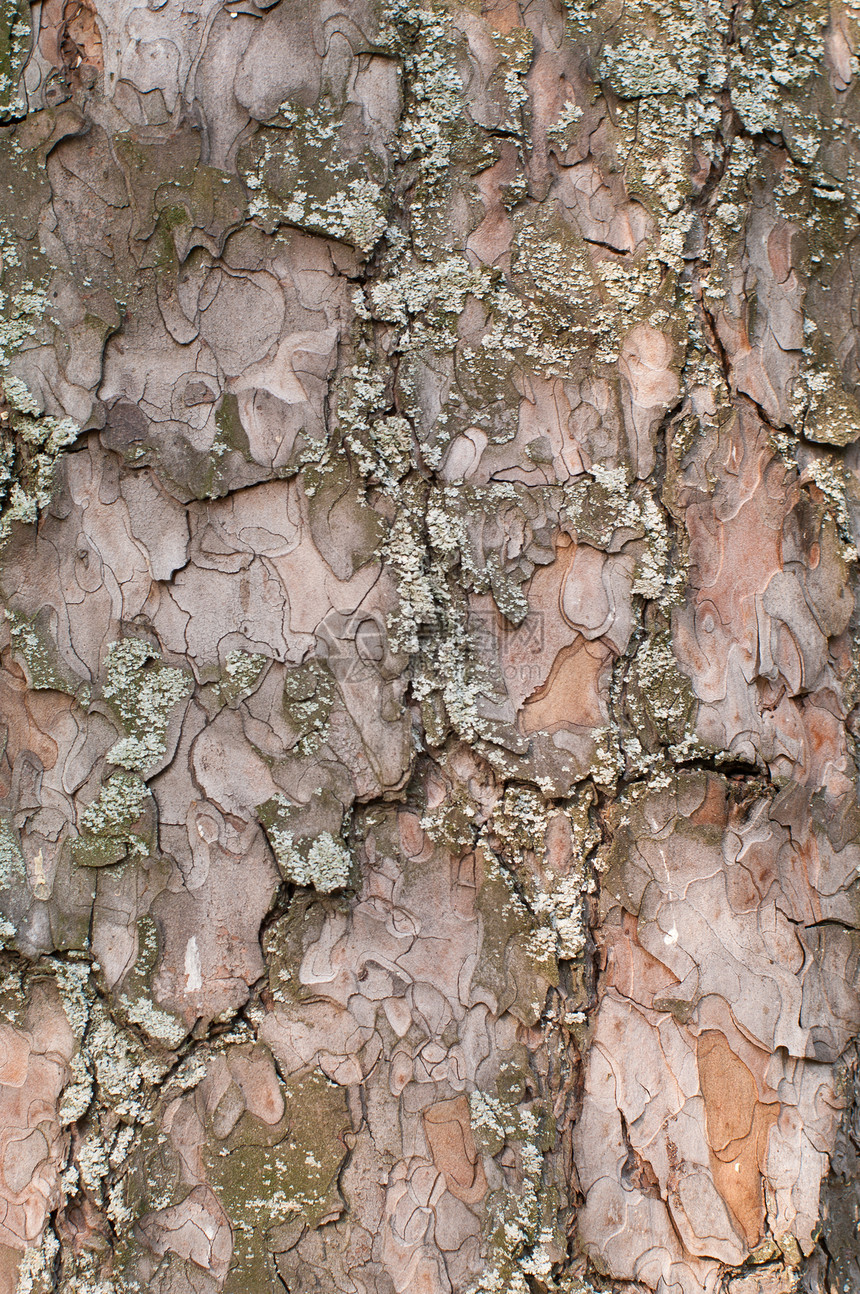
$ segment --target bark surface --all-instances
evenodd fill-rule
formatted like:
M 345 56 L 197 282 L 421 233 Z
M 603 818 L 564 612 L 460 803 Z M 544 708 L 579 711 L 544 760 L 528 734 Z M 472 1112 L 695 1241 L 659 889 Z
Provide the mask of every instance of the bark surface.
M 858 1289 L 860 829 L 856 762 L 860 653 L 855 605 L 860 531 L 860 138 L 858 0 L 530 0 L 0 0 L 0 1173 L 0 1294 L 584 1294 L 831 1294 Z

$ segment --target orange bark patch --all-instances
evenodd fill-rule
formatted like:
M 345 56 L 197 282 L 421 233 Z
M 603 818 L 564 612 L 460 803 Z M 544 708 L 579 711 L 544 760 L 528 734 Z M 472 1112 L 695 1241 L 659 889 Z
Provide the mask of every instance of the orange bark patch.
M 527 735 L 539 730 L 550 731 L 572 726 L 595 727 L 605 722 L 600 693 L 600 680 L 613 654 L 608 648 L 596 642 L 589 643 L 582 639 L 559 652 L 546 682 L 527 699 L 521 715 L 522 732 Z
M 752 1071 L 731 1049 L 723 1035 L 716 1031 L 705 1031 L 697 1041 L 697 1059 L 701 1090 L 705 1104 L 711 1168 L 715 1185 L 742 1230 L 749 1245 L 754 1246 L 761 1238 L 764 1219 L 764 1204 L 761 1174 L 770 1128 L 776 1122 L 779 1111 L 778 1103 L 765 1104 L 759 1101 L 756 1083 Z
M 518 3 L 514 0 L 484 0 L 481 6 L 481 15 L 488 23 L 493 30 L 502 34 L 506 34 L 522 25 Z
M 690 815 L 689 820 L 693 825 L 712 825 L 724 827 L 727 820 L 726 785 L 722 779 L 715 777 L 708 777 L 706 787 L 705 798 L 695 811 Z
M 482 1199 L 487 1189 L 487 1181 L 471 1130 L 469 1106 L 465 1095 L 457 1098 L 437 1103 L 423 1112 L 424 1126 L 434 1164 L 445 1177 L 447 1186 L 452 1195 L 467 1204 L 474 1204 Z

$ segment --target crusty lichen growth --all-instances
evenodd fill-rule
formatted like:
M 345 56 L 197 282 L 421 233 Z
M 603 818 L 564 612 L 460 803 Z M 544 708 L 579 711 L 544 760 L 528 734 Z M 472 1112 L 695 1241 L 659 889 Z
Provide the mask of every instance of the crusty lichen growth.
M 157 926 L 149 915 L 139 918 L 137 925 L 138 949 L 134 965 L 124 978 L 121 992 L 117 995 L 121 1015 L 158 1044 L 167 1047 L 177 1047 L 188 1031 L 176 1016 L 156 1006 L 153 1000 L 152 980 L 155 973 L 161 948 Z
M 369 147 L 360 158 L 348 158 L 337 142 L 343 125 L 342 114 L 332 103 L 309 109 L 285 101 L 274 118 L 240 153 L 240 165 L 249 195 L 248 214 L 271 233 L 280 225 L 291 225 L 350 243 L 364 254 L 370 253 L 386 230 L 389 202 L 378 160 Z
M 155 807 L 145 781 L 166 753 L 168 728 L 176 706 L 190 694 L 190 678 L 180 670 L 164 666 L 156 649 L 143 640 L 128 637 L 110 645 L 105 660 L 106 680 L 100 695 L 127 733 L 107 751 L 107 762 L 126 771 L 112 773 L 98 795 L 79 814 L 80 836 L 73 842 L 73 856 L 78 865 L 93 867 L 107 866 L 125 859 L 146 857 L 154 847 L 153 832 L 149 822 Z
M 853 480 L 845 471 L 841 463 L 815 457 L 810 462 L 799 479 L 802 484 L 813 483 L 822 494 L 826 511 L 834 518 L 842 559 L 848 563 L 860 560 L 849 510 L 849 499 L 856 491 Z
M 563 1250 L 555 1216 L 555 1191 L 544 1182 L 544 1155 L 552 1141 L 541 1102 L 525 1103 L 518 1099 L 521 1095 L 515 1084 L 512 1093 L 495 1095 L 478 1089 L 470 1093 L 469 1100 L 472 1131 L 480 1152 L 497 1156 L 507 1145 L 515 1151 L 522 1180 L 517 1191 L 503 1189 L 490 1192 L 485 1206 L 487 1210 L 485 1272 L 470 1288 L 470 1294 L 526 1294 L 534 1287 L 528 1277 L 549 1278 L 553 1264 L 546 1251 L 548 1246 Z
M 278 851 L 278 860 L 286 877 L 301 885 L 309 885 L 321 893 L 329 893 L 335 890 L 346 888 L 349 883 L 353 864 L 349 850 L 343 842 L 337 840 L 328 832 L 323 832 L 310 843 L 305 857 L 289 846 Z
M 26 867 L 20 847 L 17 832 L 11 819 L 4 815 L 0 815 L 0 890 L 8 888 L 26 878 Z
M 2 912 L 7 900 L 11 901 L 8 911 L 10 915 L 17 916 L 15 908 L 16 893 L 21 885 L 26 883 L 27 875 L 26 863 L 21 848 L 18 833 L 11 817 L 0 814 L 0 947 L 4 947 L 15 939 L 18 933 L 17 925 Z M 4 898 L 4 890 L 9 892 Z
M 135 1219 L 124 1198 L 130 1152 L 141 1142 L 153 1120 L 153 1104 L 169 1070 L 175 1069 L 172 1084 L 181 1092 L 189 1062 L 176 1070 L 174 1057 L 143 1044 L 136 1030 L 122 1027 L 94 988 L 94 974 L 99 968 L 83 953 L 69 955 L 68 960 L 49 959 L 43 968 L 53 975 L 68 1022 L 79 1045 L 71 1063 L 71 1077 L 64 1090 L 59 1110 L 60 1123 L 65 1127 L 78 1126 L 60 1182 L 66 1208 L 78 1197 L 84 1197 L 104 1215 L 119 1235 L 115 1257 L 124 1253 L 126 1233 Z M 100 1263 L 83 1261 L 63 1252 L 63 1287 L 81 1294 L 117 1294 L 130 1288 L 118 1272 L 108 1277 Z M 186 1031 L 174 1028 L 172 1034 L 156 1035 L 158 1042 L 176 1048 Z M 40 1258 L 34 1253 L 31 1266 L 36 1274 L 42 1270 Z M 46 1233 L 49 1256 L 53 1254 L 50 1227 Z
M 26 1248 L 21 1257 L 15 1294 L 42 1294 L 51 1289 L 54 1283 L 54 1271 L 57 1257 L 60 1250 L 60 1243 L 53 1228 L 48 1224 L 43 1233 L 39 1245 Z
M 115 773 L 109 778 L 96 799 L 86 806 L 80 817 L 81 834 L 73 843 L 74 860 L 81 866 L 98 867 L 112 864 L 126 857 L 146 857 L 150 852 L 152 842 L 148 836 L 132 830 L 140 821 L 151 796 L 145 783 L 137 773 Z
M 285 716 L 296 732 L 297 738 L 294 748 L 299 755 L 313 755 L 327 739 L 329 731 L 329 720 L 337 694 L 336 684 L 330 669 L 325 662 L 313 659 L 301 665 L 290 669 L 285 674 L 283 690 L 283 708 Z
M 260 654 L 247 652 L 239 649 L 230 651 L 226 654 L 222 679 L 218 687 L 219 694 L 222 700 L 229 703 L 242 699 L 250 694 L 256 686 L 267 663 L 267 658 Z
M 30 6 L 23 0 L 2 0 L 0 7 L 0 121 L 23 114 L 26 110 L 26 99 L 20 88 L 22 75 L 31 42 Z
M 630 663 L 624 686 L 624 706 L 627 725 L 622 743 L 629 776 L 647 773 L 671 777 L 672 767 L 687 750 L 687 759 L 703 753 L 695 734 L 697 703 L 690 680 L 679 668 L 669 630 L 656 630 L 641 641 Z
M 346 888 L 350 885 L 354 869 L 352 854 L 342 839 L 338 840 L 328 830 L 311 837 L 298 835 L 295 824 L 295 806 L 280 793 L 258 807 L 257 811 L 284 879 L 298 886 L 310 886 L 318 892 L 326 894 Z
M 43 413 L 39 404 L 22 382 L 8 374 L 3 375 L 3 365 L 0 361 L 0 543 L 7 538 L 13 523 L 35 524 L 41 511 L 50 503 L 55 488 L 57 467 L 62 454 L 78 437 L 81 428 L 70 418 L 57 418 Z
M 101 694 L 117 715 L 128 735 L 113 746 L 106 756 L 110 763 L 146 775 L 165 753 L 167 729 L 175 707 L 190 692 L 190 679 L 182 671 L 164 666 L 156 649 L 141 639 L 127 638 L 112 644 L 108 649 L 105 664 L 107 678 Z
M 594 788 L 586 782 L 570 800 L 562 804 L 548 802 L 536 788 L 525 784 L 509 784 L 481 836 L 486 848 L 493 852 L 499 864 L 514 877 L 536 922 L 529 946 L 538 961 L 551 964 L 556 960 L 574 961 L 581 955 L 586 943 L 585 899 L 596 887 L 589 859 L 600 840 L 600 833 L 592 820 L 591 808 L 595 801 Z M 564 847 L 552 849 L 547 840 L 551 832 L 558 838 L 561 829 Z
M 8 609 L 4 612 L 9 624 L 13 652 L 23 661 L 30 685 L 37 690 L 57 690 L 76 697 L 83 706 L 88 704 L 91 692 L 89 685 L 76 678 L 61 660 L 59 652 L 49 633 L 45 631 L 39 617 L 33 618 Z

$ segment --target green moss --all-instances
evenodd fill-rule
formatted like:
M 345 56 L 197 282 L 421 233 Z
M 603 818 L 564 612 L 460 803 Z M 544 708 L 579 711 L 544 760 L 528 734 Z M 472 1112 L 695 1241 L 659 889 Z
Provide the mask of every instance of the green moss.
M 208 246 L 213 238 L 219 241 L 240 224 L 246 208 L 243 186 L 237 177 L 200 163 L 200 134 L 189 124 L 162 137 L 145 143 L 129 134 L 115 133 L 112 142 L 132 193 L 136 210 L 135 236 L 147 244 L 139 255 L 139 268 L 154 268 L 160 274 L 172 276 L 196 244 Z
M 229 392 L 223 395 L 215 415 L 215 421 L 219 434 L 213 447 L 212 453 L 220 456 L 229 450 L 235 450 L 250 460 L 250 445 L 247 434 L 242 424 L 238 407 L 238 396 Z
M 343 1138 L 351 1126 L 345 1089 L 334 1084 L 317 1071 L 279 1084 L 286 1112 L 274 1127 L 245 1112 L 223 1143 L 210 1138 L 206 1155 L 207 1176 L 231 1220 L 234 1236 L 233 1258 L 224 1294 L 267 1294 L 272 1287 L 271 1250 L 278 1248 L 278 1230 L 297 1222 L 311 1228 L 341 1212 L 342 1203 L 337 1178 L 347 1152 Z

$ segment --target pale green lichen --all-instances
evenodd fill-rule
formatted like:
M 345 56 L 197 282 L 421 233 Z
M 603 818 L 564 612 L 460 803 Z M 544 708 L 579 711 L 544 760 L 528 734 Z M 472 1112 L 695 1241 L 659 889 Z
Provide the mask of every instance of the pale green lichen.
M 23 0 L 3 0 L 0 10 L 0 121 L 25 114 L 27 106 L 21 85 L 22 76 L 29 50 L 32 32 L 29 5 Z
M 473 640 L 465 592 L 491 593 L 501 613 L 514 624 L 522 622 L 529 608 L 521 587 L 528 572 L 519 566 L 504 571 L 495 552 L 484 557 L 475 545 L 469 520 L 482 511 L 496 516 L 504 505 L 520 506 L 516 489 L 506 482 L 479 489 L 452 485 L 428 495 L 419 489 L 403 488 L 396 495 L 400 506 L 381 554 L 397 577 L 399 605 L 387 619 L 392 648 L 413 655 L 413 693 L 422 704 L 438 697 L 453 728 L 466 740 L 482 737 L 492 740 L 492 729 L 480 716 L 480 698 L 493 690 L 489 673 Z M 430 740 L 437 744 L 440 736 L 425 704 L 424 709 Z
M 732 103 L 747 129 L 752 133 L 789 128 L 786 132 L 797 148 L 802 161 L 812 161 L 817 151 L 817 140 L 804 147 L 799 138 L 807 122 L 815 128 L 820 123 L 799 111 L 785 92 L 801 87 L 820 72 L 828 14 L 826 6 L 818 3 L 795 8 L 778 5 L 765 5 L 740 27 L 731 60 Z
M 529 102 L 529 93 L 524 81 L 531 65 L 534 49 L 534 36 L 527 26 L 513 28 L 505 33 L 494 33 L 494 43 L 497 51 L 501 57 L 502 80 L 511 116 L 515 120 L 519 117 L 522 110 Z
M 69 1024 L 80 1045 L 73 1066 L 73 1082 L 65 1088 L 61 1108 L 61 1122 L 69 1124 L 79 1120 L 96 1098 L 122 1120 L 138 1123 L 149 1121 L 148 1094 L 164 1077 L 171 1064 L 142 1044 L 132 1031 L 120 1028 L 90 984 L 90 965 L 85 961 L 61 961 L 53 959 L 51 966 Z M 99 1155 L 108 1157 L 115 1148 L 115 1139 L 112 1135 Z M 186 1034 L 184 1030 L 169 1037 L 169 1045 L 176 1046 Z M 129 1005 L 121 999 L 121 1006 Z
M 352 856 L 346 844 L 325 830 L 311 837 L 298 835 L 293 824 L 295 806 L 279 792 L 257 809 L 283 878 L 296 885 L 313 887 L 317 892 L 326 894 L 349 887 L 354 869 Z
M 495 808 L 491 822 L 493 831 L 514 866 L 522 865 L 525 854 L 542 850 L 552 809 L 536 789 L 528 785 L 511 785 L 506 788 L 501 802 Z
M 793 423 L 801 428 L 804 436 L 809 440 L 841 448 L 860 438 L 860 407 L 856 398 L 843 388 L 841 376 L 835 363 L 816 355 L 814 367 L 807 367 L 798 375 L 792 386 L 790 406 Z
M 288 203 L 280 203 L 264 193 L 257 194 L 249 201 L 249 213 L 273 225 L 281 221 L 307 228 L 351 243 L 366 253 L 371 251 L 385 231 L 387 201 L 383 190 L 374 181 L 356 178 L 343 188 L 322 201 L 316 201 L 306 192 L 300 189 L 294 190 Z
M 283 689 L 283 713 L 298 735 L 294 748 L 297 754 L 309 756 L 315 754 L 328 737 L 330 716 L 337 696 L 336 682 L 326 662 L 313 659 L 286 672 Z
M 0 814 L 0 890 L 12 887 L 26 880 L 26 865 L 21 851 L 17 832 L 10 818 Z
M 107 761 L 127 771 L 112 774 L 95 799 L 83 809 L 79 817 L 80 834 L 73 844 L 73 857 L 80 866 L 106 867 L 127 857 L 146 857 L 153 846 L 148 831 L 146 836 L 132 830 L 150 805 L 151 797 L 144 779 L 165 755 L 167 731 L 175 706 L 188 695 L 191 685 L 187 674 L 162 665 L 158 652 L 143 640 L 128 638 L 111 644 L 106 655 L 106 681 L 101 694 L 128 734 L 109 749 Z
M 270 231 L 282 224 L 293 225 L 348 242 L 365 254 L 371 251 L 386 231 L 389 200 L 384 187 L 365 171 L 379 172 L 378 160 L 370 149 L 359 160 L 338 146 L 343 117 L 329 101 L 310 110 L 286 102 L 272 120 L 240 154 L 240 164 L 249 193 L 249 214 Z
M 344 441 L 354 456 L 364 481 L 377 480 L 387 493 L 397 496 L 400 480 L 414 465 L 412 427 L 403 416 L 382 413 L 387 403 L 386 394 L 387 377 L 378 365 L 369 358 L 363 358 L 350 368 L 345 380 L 339 386 L 338 421 Z
M 562 808 L 548 802 L 534 787 L 524 784 L 507 786 L 501 801 L 496 805 L 487 827 L 496 850 L 498 862 L 515 876 L 525 895 L 536 924 L 528 944 L 536 961 L 575 960 L 584 949 L 586 938 L 584 900 L 596 887 L 588 858 L 600 839 L 600 832 L 591 821 L 591 808 L 595 798 L 593 788 L 587 784 Z M 572 849 L 564 871 L 559 875 L 548 865 L 545 857 L 547 832 L 552 819 L 557 817 L 565 819 L 570 833 Z
M 598 70 L 599 77 L 610 81 L 617 93 L 626 98 L 642 98 L 658 95 L 671 94 L 683 96 L 694 94 L 698 87 L 701 72 L 699 48 L 694 44 L 687 43 L 670 50 L 662 47 L 647 36 L 625 38 L 605 48 Z
M 166 734 L 175 706 L 189 694 L 191 687 L 190 679 L 182 671 L 164 666 L 157 651 L 143 640 L 127 638 L 111 644 L 106 655 L 106 680 L 102 695 L 116 713 L 128 735 L 113 746 L 106 756 L 109 762 L 129 770 L 145 774 L 161 759 L 166 750 Z
M 453 788 L 447 791 L 443 799 L 437 806 L 424 812 L 421 821 L 422 828 L 432 840 L 459 851 L 464 846 L 473 844 L 476 837 L 479 808 L 465 786 L 455 784 Z
M 860 560 L 860 555 L 856 546 L 848 503 L 849 492 L 853 483 L 842 464 L 815 457 L 806 467 L 800 477 L 800 484 L 814 483 L 823 496 L 827 513 L 833 517 L 839 541 L 840 555 L 844 561 L 851 563 Z
M 64 1088 L 59 1108 L 60 1122 L 65 1126 L 75 1123 L 85 1115 L 92 1101 L 93 1089 L 92 1074 L 86 1053 L 83 1049 L 79 1049 L 73 1057 L 69 1065 L 70 1071 L 69 1081 Z
M 327 832 L 323 832 L 312 841 L 304 858 L 285 837 L 276 853 L 279 862 L 286 877 L 299 885 L 309 885 L 321 893 L 328 893 L 348 887 L 353 864 L 351 855 L 347 847 Z
M 672 645 L 671 635 L 667 630 L 650 634 L 638 647 L 632 660 L 627 678 L 626 705 L 634 732 L 656 740 L 664 747 L 675 745 L 693 737 L 697 704 L 690 680 L 680 669 Z M 637 735 L 625 741 L 625 748 L 634 772 L 654 767 L 654 756 L 645 756 Z
M 143 779 L 135 773 L 116 773 L 111 776 L 101 790 L 97 798 L 84 808 L 80 821 L 81 835 L 73 842 L 73 856 L 80 866 L 98 867 L 110 865 L 127 857 L 146 857 L 151 851 L 151 841 L 146 837 L 132 831 L 151 799 L 151 795 Z
M 469 1294 L 527 1294 L 533 1287 L 528 1277 L 549 1277 L 553 1265 L 547 1250 L 551 1244 L 558 1252 L 560 1237 L 554 1216 L 555 1192 L 543 1183 L 544 1153 L 549 1143 L 540 1104 L 528 1106 L 477 1089 L 469 1094 L 471 1126 L 479 1151 L 496 1156 L 507 1144 L 516 1150 L 522 1175 L 518 1190 L 491 1191 L 486 1204 L 487 1214 L 485 1229 L 487 1240 L 484 1273 L 469 1289 Z
M 462 312 L 468 295 L 481 299 L 488 296 L 500 276 L 487 266 L 474 267 L 464 255 L 451 255 L 432 265 L 420 265 L 395 272 L 372 284 L 368 295 L 374 317 L 388 322 L 408 325 L 410 330 L 400 338 L 401 349 L 431 338 L 437 346 L 440 342 L 438 328 L 444 329 L 449 345 L 456 341 L 456 334 L 449 330 Z M 418 319 L 423 315 L 430 315 L 429 319 Z
M 241 650 L 231 650 L 226 655 L 224 663 L 224 677 L 219 685 L 219 694 L 224 701 L 230 703 L 248 696 L 254 689 L 267 663 L 267 658 L 261 654 L 248 652 Z
M 437 608 L 436 591 L 430 570 L 427 549 L 420 532 L 414 524 L 408 512 L 404 510 L 395 519 L 383 551 L 383 557 L 396 570 L 398 581 L 399 607 L 396 615 L 389 620 L 389 627 L 393 649 L 413 654 L 419 650 L 419 635 L 424 627 L 435 628 L 437 621 Z
M 22 1253 L 15 1294 L 38 1294 L 53 1286 L 56 1260 L 60 1250 L 60 1243 L 51 1225 L 45 1227 L 38 1246 L 27 1247 Z
M 7 609 L 4 613 L 9 624 L 13 652 L 24 662 L 30 685 L 37 690 L 57 690 L 76 697 L 85 707 L 91 698 L 89 685 L 75 678 L 61 660 L 58 649 L 48 633 L 43 631 L 39 619 Z
M 144 782 L 134 774 L 113 774 L 103 788 L 98 798 L 87 806 L 81 818 L 82 827 L 91 834 L 122 834 L 128 827 L 139 819 L 150 794 Z
M 36 337 L 44 319 L 48 314 L 50 303 L 45 288 L 26 278 L 15 292 L 0 291 L 0 310 L 2 314 L 0 321 L 0 372 L 5 380 L 10 362 L 29 340 Z M 3 269 L 12 264 L 4 240 L 3 249 Z M 13 392 L 19 392 L 24 383 L 17 384 L 13 382 Z
M 589 768 L 589 775 L 596 786 L 605 789 L 613 788 L 624 771 L 624 760 L 620 744 L 620 734 L 617 722 L 612 721 L 593 730 L 594 750 Z
M 394 0 L 388 8 L 389 26 L 386 38 L 392 50 L 403 54 L 405 76 L 412 92 L 406 115 L 401 124 L 401 151 L 404 157 L 417 158 L 423 173 L 430 177 L 447 177 L 458 128 L 462 126 L 464 101 L 463 84 L 454 59 L 455 43 L 449 16 L 442 8 L 410 0 Z
M 105 1276 L 102 1269 L 102 1260 L 98 1253 L 83 1249 L 70 1256 L 67 1250 L 63 1256 L 63 1294 L 138 1294 L 140 1287 L 137 1283 L 131 1285 L 119 1278 Z
M 151 916 L 143 916 L 137 922 L 138 948 L 137 956 L 131 971 L 125 976 L 121 992 L 118 997 L 120 1007 L 126 1019 L 143 1030 L 146 1035 L 164 1046 L 175 1047 L 186 1037 L 187 1030 L 178 1017 L 157 1007 L 152 1000 L 152 980 L 155 973 L 160 949 L 158 930 Z
M 0 351 L 0 503 L 0 543 L 8 536 L 12 523 L 34 524 L 53 496 L 58 465 L 63 453 L 76 439 L 81 429 L 71 418 L 58 418 L 40 412 L 41 406 L 21 381 L 4 372 L 4 357 Z M 16 338 L 4 337 L 0 324 L 0 344 L 13 344 Z M 0 310 L 5 303 L 0 292 Z

